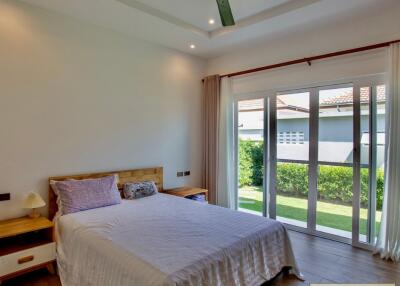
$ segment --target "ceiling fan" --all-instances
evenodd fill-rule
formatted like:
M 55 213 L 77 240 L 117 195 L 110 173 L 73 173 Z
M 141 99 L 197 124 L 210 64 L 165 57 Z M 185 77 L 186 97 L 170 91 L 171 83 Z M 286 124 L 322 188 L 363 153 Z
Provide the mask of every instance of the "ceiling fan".
M 235 25 L 235 21 L 233 17 L 232 11 L 229 2 L 229 0 L 216 0 L 217 3 L 220 16 L 222 25 L 225 26 L 231 26 Z

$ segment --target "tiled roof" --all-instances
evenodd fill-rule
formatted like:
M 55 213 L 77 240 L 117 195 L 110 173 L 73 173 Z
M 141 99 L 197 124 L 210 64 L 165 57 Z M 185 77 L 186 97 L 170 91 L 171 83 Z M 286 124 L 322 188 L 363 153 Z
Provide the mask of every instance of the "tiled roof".
M 321 106 L 332 106 L 349 104 L 353 103 L 353 91 L 347 91 L 343 93 L 326 99 L 321 102 Z M 249 100 L 239 101 L 238 107 L 239 111 L 263 110 L 263 99 L 255 99 L 253 100 Z M 377 87 L 377 102 L 385 102 L 386 98 L 385 91 L 385 85 L 381 85 Z M 361 103 L 367 103 L 369 100 L 369 87 L 365 87 L 360 89 L 360 99 Z M 278 109 L 283 109 L 293 107 L 293 108 L 296 106 L 292 106 L 285 103 L 281 98 L 277 97 L 277 105 Z
M 263 103 L 264 103 L 263 99 L 257 99 L 253 100 L 249 100 L 239 101 L 238 107 L 239 111 L 245 111 L 258 110 L 262 110 L 264 107 Z M 277 102 L 279 108 L 281 106 L 286 106 L 286 104 L 281 99 L 277 98 Z
M 254 100 L 249 100 L 239 101 L 238 105 L 238 109 L 241 111 L 245 111 L 254 110 L 263 109 L 263 99 L 258 99 Z
M 353 92 L 351 91 L 347 91 L 342 94 L 328 98 L 322 101 L 320 105 L 327 106 L 335 105 L 352 104 L 353 102 Z M 360 102 L 363 103 L 367 103 L 369 100 L 369 93 L 370 95 L 369 87 L 365 87 L 360 89 Z M 377 87 L 377 101 L 380 102 L 384 102 L 386 98 L 385 91 L 385 87 L 386 86 L 382 85 Z

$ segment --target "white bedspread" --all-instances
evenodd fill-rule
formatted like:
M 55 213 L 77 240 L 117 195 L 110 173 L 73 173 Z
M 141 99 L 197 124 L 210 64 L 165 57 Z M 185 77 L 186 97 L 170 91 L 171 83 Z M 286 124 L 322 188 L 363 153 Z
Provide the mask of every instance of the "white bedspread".
M 122 204 L 80 212 L 63 216 L 57 220 L 58 237 L 57 256 L 60 276 L 63 286 L 77 286 L 94 285 L 98 286 L 193 285 L 258 285 L 274 277 L 285 266 L 291 266 L 294 274 L 300 276 L 293 254 L 288 235 L 283 225 L 276 221 L 219 207 L 164 194 L 129 201 L 124 200 Z

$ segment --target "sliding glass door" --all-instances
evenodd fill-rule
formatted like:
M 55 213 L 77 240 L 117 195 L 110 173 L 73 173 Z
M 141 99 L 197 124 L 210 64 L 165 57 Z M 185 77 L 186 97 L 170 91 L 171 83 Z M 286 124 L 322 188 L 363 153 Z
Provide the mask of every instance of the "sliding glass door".
M 359 242 L 364 243 L 374 244 L 380 227 L 383 198 L 384 181 L 385 137 L 386 92 L 385 85 L 372 85 L 360 88 L 361 121 L 360 124 L 360 150 L 361 172 L 360 218 L 359 223 Z
M 276 138 L 276 151 L 277 155 L 276 170 L 276 219 L 281 222 L 304 228 L 307 228 L 307 221 L 308 205 L 307 201 L 308 195 L 309 152 L 309 115 L 310 91 L 293 91 L 295 92 L 278 93 L 276 96 L 276 123 L 277 127 Z
M 359 245 L 374 243 L 379 226 L 383 192 L 385 88 L 378 80 L 373 80 L 369 85 L 362 82 L 354 82 L 285 91 L 271 91 L 257 98 L 237 101 L 237 130 L 238 204 L 239 210 L 269 217 L 284 223 L 290 228 Z
M 264 98 L 259 99 L 239 101 L 237 106 L 238 114 L 238 141 L 238 162 L 239 166 L 238 171 L 238 206 L 239 210 L 263 216 L 265 203 L 263 183 L 264 179 L 263 172 L 264 174 Z
M 343 86 L 323 87 L 318 89 L 318 146 L 317 144 L 318 152 L 317 184 L 316 231 L 351 239 L 352 237 L 352 222 L 353 212 L 352 208 L 353 194 L 353 151 L 354 147 L 353 140 L 353 123 L 354 119 L 353 104 L 353 86 Z

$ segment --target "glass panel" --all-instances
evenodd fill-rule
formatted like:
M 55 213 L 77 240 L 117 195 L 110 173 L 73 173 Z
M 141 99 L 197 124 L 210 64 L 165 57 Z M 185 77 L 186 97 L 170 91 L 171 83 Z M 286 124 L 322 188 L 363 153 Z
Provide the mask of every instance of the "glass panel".
M 306 228 L 307 227 L 308 191 L 308 171 L 309 149 L 309 112 L 310 92 L 301 92 L 303 93 L 277 94 L 277 189 L 277 220 L 285 223 Z
M 318 174 L 318 185 L 317 212 L 316 217 L 317 221 L 316 230 L 332 234 L 347 238 L 351 238 L 352 230 L 352 208 L 353 186 L 353 171 L 352 167 L 353 157 L 353 87 L 347 87 L 345 88 L 336 88 L 321 90 L 319 92 L 319 126 L 318 159 L 319 163 Z
M 377 91 L 374 93 L 376 97 L 374 98 L 375 106 L 371 107 L 371 88 L 367 87 L 360 89 L 361 101 L 361 185 L 360 231 L 360 241 L 363 242 L 373 244 L 379 231 L 380 225 L 383 196 L 384 182 L 384 164 L 385 134 L 385 109 L 386 97 L 384 84 L 373 88 Z M 370 143 L 370 137 L 371 126 L 375 132 L 372 135 L 375 145 Z M 370 174 L 370 170 L 376 173 L 373 177 Z M 372 110 L 373 117 L 370 112 Z
M 287 163 L 277 162 L 277 208 L 276 206 L 277 213 L 277 220 L 289 224 L 306 228 L 307 224 L 308 196 L 308 164 Z
M 317 213 L 317 223 L 316 230 L 348 238 L 351 238 L 352 228 L 352 211 L 353 175 L 353 168 L 349 167 L 325 165 L 319 165 L 318 176 L 318 190 Z
M 360 141 L 360 156 L 361 170 L 360 179 L 361 183 L 360 204 L 360 211 L 359 234 L 359 240 L 362 242 L 367 242 L 367 237 L 368 219 L 368 207 L 369 185 L 369 150 L 370 114 L 369 110 L 370 108 L 370 87 L 364 87 L 360 89 L 360 109 L 361 113 L 360 124 L 360 130 L 361 134 Z
M 381 85 L 376 87 L 376 91 L 377 97 L 376 101 L 377 103 L 377 131 L 376 140 L 377 144 L 376 157 L 377 157 L 376 164 L 377 162 L 376 169 L 377 174 L 376 177 L 377 179 L 375 189 L 377 201 L 376 207 L 375 220 L 375 236 L 373 241 L 372 239 L 372 243 L 374 243 L 376 239 L 380 229 L 384 188 L 384 173 L 385 151 L 385 135 L 386 109 L 386 85 Z
M 353 157 L 352 151 L 353 147 L 353 90 L 352 86 L 347 88 L 343 88 L 320 90 L 319 95 L 320 110 L 319 113 L 319 133 L 318 156 L 318 161 L 323 162 L 352 163 Z
M 239 142 L 238 149 L 238 161 L 239 165 L 238 176 L 239 184 L 238 198 L 239 210 L 259 215 L 263 215 L 263 174 L 264 170 L 263 155 L 264 142 L 263 137 L 264 115 L 264 99 L 257 99 L 253 100 L 238 101 L 238 137 Z

